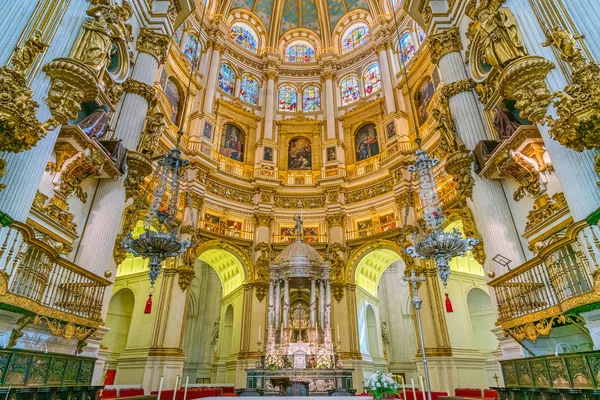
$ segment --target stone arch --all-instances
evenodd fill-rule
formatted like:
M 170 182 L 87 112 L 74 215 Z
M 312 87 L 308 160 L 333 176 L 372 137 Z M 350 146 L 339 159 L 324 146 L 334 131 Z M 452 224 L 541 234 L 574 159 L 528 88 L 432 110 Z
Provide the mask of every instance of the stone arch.
M 243 284 L 250 283 L 254 280 L 253 263 L 244 250 L 234 245 L 221 240 L 212 240 L 199 246 L 196 251 L 196 257 L 209 265 L 215 270 L 221 281 L 223 289 L 223 296 L 225 296 Z
M 108 310 L 106 318 L 106 323 L 111 329 L 104 337 L 102 343 L 105 346 L 114 354 L 120 354 L 126 348 L 128 339 L 131 322 L 135 304 L 136 297 L 132 289 L 126 287 L 120 289 L 112 295 L 108 306 Z
M 379 240 L 374 242 L 365 244 L 353 252 L 346 265 L 346 275 L 347 279 L 350 283 L 359 285 L 372 294 L 377 297 L 377 289 L 379 281 L 384 272 L 391 264 L 408 256 L 397 244 L 388 240 Z
M 465 294 L 468 311 L 468 313 L 476 344 L 478 349 L 483 352 L 488 352 L 497 347 L 497 339 L 491 331 L 494 328 L 496 320 L 490 295 L 480 287 L 470 287 Z
M 336 25 L 332 33 L 332 45 L 337 49 L 339 54 L 341 54 L 341 48 L 342 50 L 341 42 L 346 32 L 351 26 L 360 24 L 361 23 L 367 26 L 370 32 L 371 26 L 373 22 L 373 18 L 371 14 L 368 10 L 362 9 L 356 9 L 346 14 Z
M 282 55 L 285 55 L 285 51 L 288 45 L 292 44 L 297 41 L 303 41 L 307 42 L 312 45 L 315 51 L 315 58 L 318 58 L 318 55 L 322 49 L 322 45 L 320 37 L 316 33 L 310 29 L 299 27 L 301 28 L 296 28 L 286 31 L 280 38 L 278 47 Z
M 237 8 L 222 14 L 227 14 L 227 23 L 230 32 L 233 26 L 237 21 L 245 24 L 252 28 L 257 37 L 257 55 L 268 44 L 268 31 L 259 17 L 251 11 L 245 9 Z

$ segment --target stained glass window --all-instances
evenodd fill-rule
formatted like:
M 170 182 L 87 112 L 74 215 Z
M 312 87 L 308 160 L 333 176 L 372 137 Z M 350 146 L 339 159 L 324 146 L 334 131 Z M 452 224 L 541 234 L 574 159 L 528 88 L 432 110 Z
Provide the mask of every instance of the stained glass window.
M 419 26 L 417 26 L 417 32 L 420 45 L 426 38 L 426 34 L 423 29 Z
M 178 44 L 180 44 L 181 40 L 183 36 L 183 26 L 180 26 L 175 33 L 174 37 L 174 41 Z
M 278 97 L 279 101 L 278 109 L 281 111 L 289 111 L 291 112 L 296 111 L 297 99 L 297 95 L 296 91 L 293 87 L 285 85 L 280 88 Z
M 348 32 L 342 41 L 342 53 L 345 53 L 354 49 L 364 44 L 368 40 L 369 34 L 368 28 L 365 26 L 360 26 Z
M 358 81 L 357 77 L 351 76 L 342 81 L 341 86 L 341 92 L 342 104 L 346 105 L 358 100 L 360 96 Z
M 222 64 L 220 68 L 218 76 L 218 80 L 219 88 L 228 94 L 233 95 L 234 91 L 235 81 L 235 73 L 231 67 L 226 64 Z
M 365 91 L 366 97 L 374 92 L 375 92 L 381 88 L 381 81 L 380 70 L 379 65 L 375 63 L 368 67 L 364 75 L 364 85 Z
M 241 82 L 240 95 L 240 99 L 248 103 L 256 105 L 258 101 L 258 95 L 259 83 L 254 77 L 250 76 L 243 76 Z
M 237 24 L 232 26 L 230 33 L 231 37 L 235 43 L 244 48 L 255 53 L 257 52 L 258 46 L 258 42 L 257 37 L 251 29 L 251 28 L 241 24 Z
M 415 46 L 411 34 L 408 32 L 401 37 L 400 42 L 400 48 L 402 60 L 403 64 L 407 62 L 414 56 L 415 52 Z
M 303 96 L 303 112 L 315 112 L 319 111 L 321 107 L 320 98 L 320 92 L 318 87 L 314 86 L 309 86 L 304 89 Z
M 305 44 L 293 44 L 295 45 L 288 46 L 286 50 L 286 60 L 289 62 L 315 62 L 315 53 L 313 48 Z
M 197 37 L 194 33 L 189 33 L 186 44 L 184 49 L 184 53 L 190 62 L 194 63 L 194 65 L 197 65 L 200 56 L 199 43 Z

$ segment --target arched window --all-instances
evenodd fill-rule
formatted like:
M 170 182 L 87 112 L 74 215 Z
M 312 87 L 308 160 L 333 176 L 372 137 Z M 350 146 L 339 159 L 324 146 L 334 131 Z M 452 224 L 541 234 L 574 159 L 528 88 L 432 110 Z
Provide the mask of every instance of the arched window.
M 303 112 L 316 112 L 321 109 L 320 92 L 319 88 L 312 85 L 305 88 L 303 94 Z
M 278 109 L 281 111 L 286 111 L 291 112 L 296 111 L 297 103 L 297 94 L 295 89 L 291 86 L 285 85 L 280 88 L 278 97 L 279 101 Z
M 231 67 L 227 64 L 222 64 L 219 71 L 218 78 L 218 82 L 219 88 L 229 95 L 233 95 L 234 91 L 235 81 L 235 73 Z
M 421 45 L 426 38 L 426 34 L 424 30 L 419 26 L 417 24 L 417 32 L 419 41 L 419 45 L 420 43 Z
M 341 84 L 341 91 L 342 105 L 347 105 L 359 99 L 360 95 L 358 83 L 358 78 L 351 76 L 344 79 Z
M 367 26 L 361 25 L 351 30 L 343 37 L 342 42 L 342 53 L 345 53 L 354 49 L 366 43 L 369 36 L 369 32 Z
M 254 53 L 256 53 L 258 49 L 258 41 L 257 36 L 254 32 L 252 28 L 247 25 L 243 23 L 235 23 L 232 27 L 230 33 L 232 39 L 235 43 L 244 48 Z
M 183 25 L 177 29 L 177 30 L 174 35 L 174 41 L 178 44 L 180 44 L 181 40 L 183 36 Z
M 165 89 L 165 95 L 171 107 L 172 111 L 170 119 L 173 124 L 178 124 L 181 105 L 181 101 L 182 97 L 179 87 L 172 78 L 168 78 L 167 83 Z
M 240 98 L 241 100 L 251 104 L 256 105 L 258 101 L 258 95 L 259 83 L 254 77 L 246 75 L 242 77 L 241 83 L 240 94 Z
M 415 46 L 411 35 L 408 31 L 400 38 L 400 47 L 402 62 L 405 63 L 409 61 L 413 57 L 415 53 Z
M 291 45 L 287 47 L 285 53 L 286 61 L 291 62 L 315 62 L 315 52 L 312 46 L 306 43 L 297 43 Z
M 193 33 L 189 33 L 186 44 L 184 49 L 184 53 L 190 62 L 191 62 L 195 65 L 197 65 L 199 59 L 200 51 L 199 46 L 199 42 L 197 36 Z
M 377 91 L 381 88 L 381 82 L 380 69 L 378 64 L 375 63 L 369 66 L 365 72 L 364 77 L 365 92 L 366 96 L 367 96 Z

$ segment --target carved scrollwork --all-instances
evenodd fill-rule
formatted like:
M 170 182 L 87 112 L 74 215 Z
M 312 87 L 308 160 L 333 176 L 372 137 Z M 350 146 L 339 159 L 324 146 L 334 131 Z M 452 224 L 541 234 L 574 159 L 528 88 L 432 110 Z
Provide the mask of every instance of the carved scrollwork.
M 431 52 L 431 60 L 433 64 L 438 64 L 441 58 L 445 55 L 452 52 L 458 52 L 463 49 L 458 28 L 451 28 L 441 33 L 429 36 L 428 42 Z
M 169 36 L 155 32 L 147 28 L 143 27 L 141 30 L 138 38 L 136 47 L 138 51 L 148 53 L 155 57 L 158 60 L 159 64 L 163 64 L 166 59 L 167 51 L 171 41 Z
M 456 189 L 462 199 L 472 198 L 473 192 L 473 187 L 475 182 L 471 170 L 474 159 L 472 153 L 463 148 L 449 155 L 445 165 L 445 171 L 452 176 L 453 180 L 457 184 Z
M 546 190 L 546 181 L 540 173 L 539 165 L 532 159 L 519 152 L 510 149 L 504 156 L 498 159 L 497 164 L 501 176 L 513 178 L 520 186 L 515 192 L 513 196 L 515 201 L 519 201 L 527 194 L 533 197 L 538 196 Z
M 70 340 L 74 338 L 78 340 L 77 351 L 79 355 L 82 351 L 83 347 L 87 344 L 86 340 L 96 331 L 96 328 L 90 328 L 83 326 L 76 325 L 70 322 L 63 325 L 59 320 L 51 320 L 44 316 L 36 315 L 33 320 L 34 324 L 38 325 L 44 322 L 53 336 L 62 336 L 65 340 Z
M 126 194 L 127 199 L 132 198 L 137 199 L 142 193 L 143 189 L 142 185 L 146 176 L 150 175 L 153 170 L 151 160 L 143 154 L 137 152 L 129 151 L 127 158 L 127 164 L 128 168 L 127 175 L 125 182 Z
M 556 214 L 567 207 L 567 204 L 563 193 L 557 192 L 551 198 L 548 194 L 544 194 L 535 199 L 533 209 L 527 213 L 527 221 L 525 231 L 527 231 L 542 224 Z
M 144 98 L 148 103 L 151 108 L 156 102 L 156 95 L 155 90 L 152 86 L 147 84 L 139 81 L 129 78 L 122 84 L 123 89 L 127 92 L 136 94 Z

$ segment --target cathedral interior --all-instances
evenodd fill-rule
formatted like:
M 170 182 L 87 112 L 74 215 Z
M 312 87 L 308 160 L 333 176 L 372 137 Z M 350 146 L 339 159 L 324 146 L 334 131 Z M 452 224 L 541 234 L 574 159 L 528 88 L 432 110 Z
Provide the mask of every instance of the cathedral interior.
M 599 399 L 600 384 L 600 2 L 594 0 L 1 0 L 0 72 L 0 394 L 11 400 L 60 400 L 148 396 L 184 387 L 217 395 L 280 395 L 287 379 L 305 384 L 310 395 L 363 394 L 365 378 L 377 371 L 386 372 L 404 388 L 465 397 L 512 399 Z

